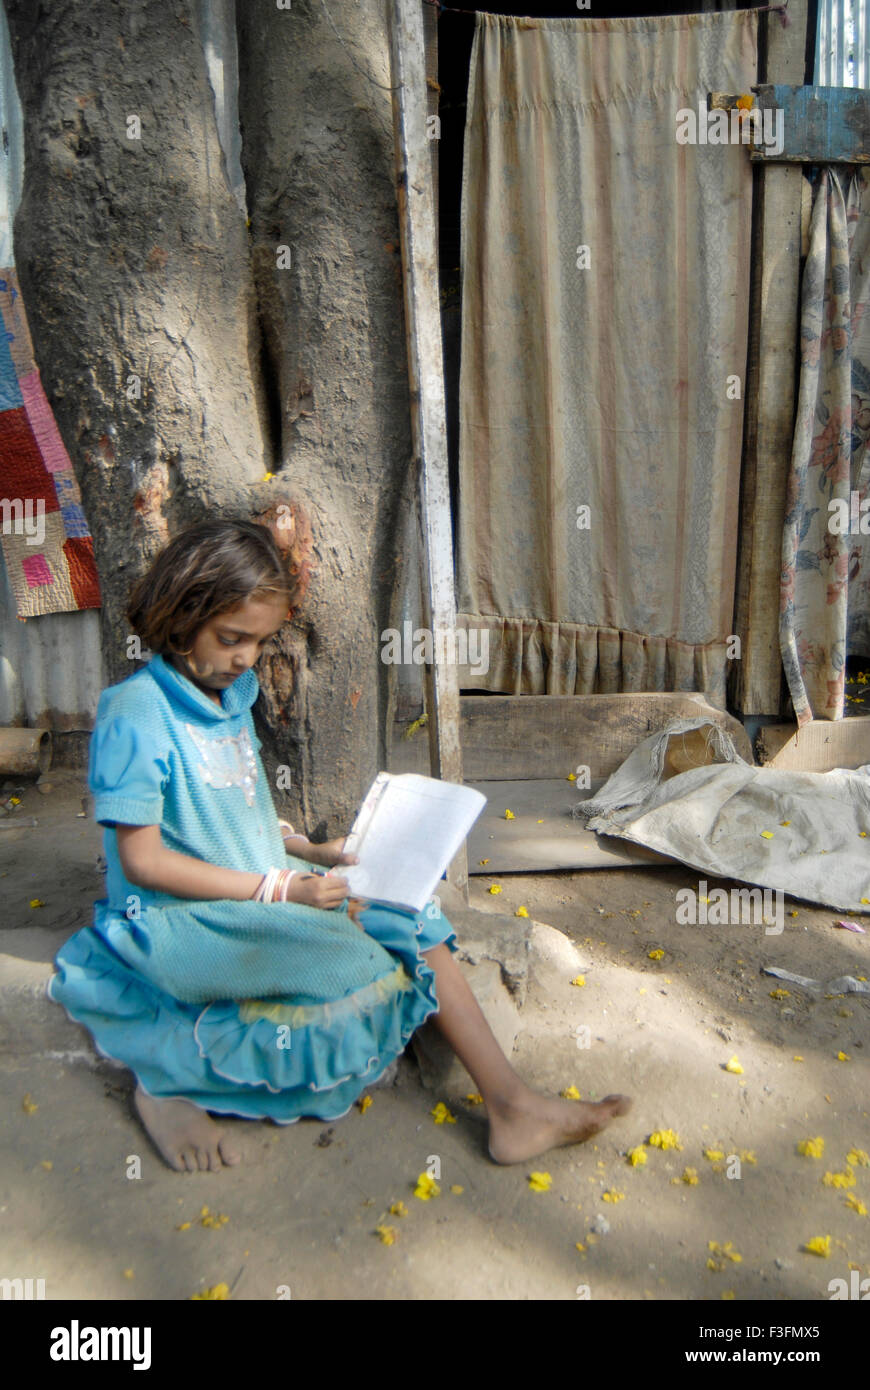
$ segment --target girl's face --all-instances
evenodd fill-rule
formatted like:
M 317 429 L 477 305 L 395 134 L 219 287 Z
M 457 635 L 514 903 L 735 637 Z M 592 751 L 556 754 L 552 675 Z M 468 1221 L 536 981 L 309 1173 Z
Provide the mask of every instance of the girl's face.
M 166 659 L 217 703 L 221 703 L 220 692 L 255 664 L 265 644 L 276 634 L 287 619 L 289 599 L 278 595 L 267 595 L 260 598 L 251 597 L 235 607 L 208 620 L 199 630 L 186 657 L 167 654 Z

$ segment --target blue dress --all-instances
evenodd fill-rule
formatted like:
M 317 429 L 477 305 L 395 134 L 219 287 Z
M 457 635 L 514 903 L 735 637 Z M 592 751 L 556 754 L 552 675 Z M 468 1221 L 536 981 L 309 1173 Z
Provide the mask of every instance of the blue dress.
M 95 904 L 94 926 L 80 930 L 59 950 L 48 994 L 91 1032 L 99 1052 L 128 1066 L 152 1097 L 185 1099 L 209 1111 L 290 1124 L 305 1115 L 331 1121 L 346 1113 L 364 1088 L 382 1074 L 423 1021 L 438 1010 L 434 974 L 420 953 L 442 942 L 457 950 L 455 934 L 433 902 L 420 915 L 374 906 L 361 912 L 362 932 L 344 910 L 328 911 L 292 903 L 185 899 L 133 885 L 123 876 L 115 825 L 160 825 L 162 842 L 172 850 L 238 871 L 263 873 L 274 865 L 310 870 L 315 866 L 286 854 L 250 711 L 260 686 L 251 669 L 222 691 L 220 706 L 157 654 L 146 667 L 101 694 L 90 752 L 89 779 L 97 821 L 105 827 L 106 897 Z

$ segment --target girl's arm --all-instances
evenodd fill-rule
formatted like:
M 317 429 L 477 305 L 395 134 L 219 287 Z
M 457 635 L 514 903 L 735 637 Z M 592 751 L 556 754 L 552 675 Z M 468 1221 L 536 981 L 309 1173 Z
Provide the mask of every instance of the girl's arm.
M 128 881 L 148 890 L 162 892 L 179 897 L 203 900 L 210 899 L 246 900 L 251 898 L 262 878 L 262 874 L 242 872 L 217 866 L 169 849 L 163 844 L 159 825 L 135 826 L 118 824 L 116 828 L 119 854 L 123 871 Z
M 247 900 L 251 898 L 263 878 L 263 873 L 248 873 L 225 868 L 170 850 L 163 844 L 159 826 L 134 826 L 117 824 L 117 834 L 119 855 L 123 871 L 128 881 L 145 889 L 198 900 L 219 899 Z M 347 882 L 341 877 L 298 874 L 291 880 L 287 900 L 329 910 L 337 909 L 347 896 Z
M 306 837 L 295 832 L 288 822 L 280 821 L 286 853 L 310 863 L 319 864 L 329 868 L 344 864 L 351 865 L 358 863 L 358 857 L 344 852 L 345 839 L 341 838 L 321 844 L 314 844 Z

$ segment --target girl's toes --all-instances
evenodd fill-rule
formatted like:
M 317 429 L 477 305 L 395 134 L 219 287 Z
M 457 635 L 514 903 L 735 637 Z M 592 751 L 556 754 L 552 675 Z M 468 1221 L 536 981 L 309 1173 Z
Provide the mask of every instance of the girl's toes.
M 197 1162 L 195 1150 L 191 1149 L 182 1150 L 182 1157 L 186 1172 L 192 1172 L 197 1171 Z
M 209 1154 L 207 1150 L 198 1148 L 196 1150 L 196 1158 L 199 1171 L 208 1171 L 210 1165 L 209 1160 Z
M 604 1098 L 606 1103 L 614 1103 L 614 1114 L 620 1116 L 629 1112 L 632 1107 L 632 1101 L 630 1097 L 620 1094 L 612 1094 Z
M 229 1166 L 237 1165 L 241 1160 L 241 1156 L 238 1151 L 234 1149 L 228 1140 L 222 1140 L 218 1146 L 219 1153 L 223 1163 Z

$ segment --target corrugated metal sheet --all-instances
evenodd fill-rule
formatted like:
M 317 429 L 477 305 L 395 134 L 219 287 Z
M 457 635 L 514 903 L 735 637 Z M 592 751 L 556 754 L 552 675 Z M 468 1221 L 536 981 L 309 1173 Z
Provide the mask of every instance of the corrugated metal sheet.
M 5 566 L 0 559 L 0 725 L 43 725 L 58 733 L 91 728 L 103 680 L 99 610 L 44 615 L 23 621 L 18 618 Z
M 826 87 L 853 87 L 866 88 L 870 83 L 870 0 L 819 0 L 814 85 Z
M 95 610 L 47 615 L 20 621 L 0 551 L 0 725 L 43 725 L 58 733 L 91 730 L 104 677 L 100 641 L 100 612 Z M 238 69 L 236 48 L 234 0 L 201 0 L 204 52 L 215 99 L 216 117 L 231 186 L 241 209 L 245 211 L 244 182 L 241 168 L 237 97 Z M 0 266 L 13 265 L 12 225 L 21 197 L 24 157 L 22 111 L 15 86 L 13 62 L 5 14 L 0 7 Z

